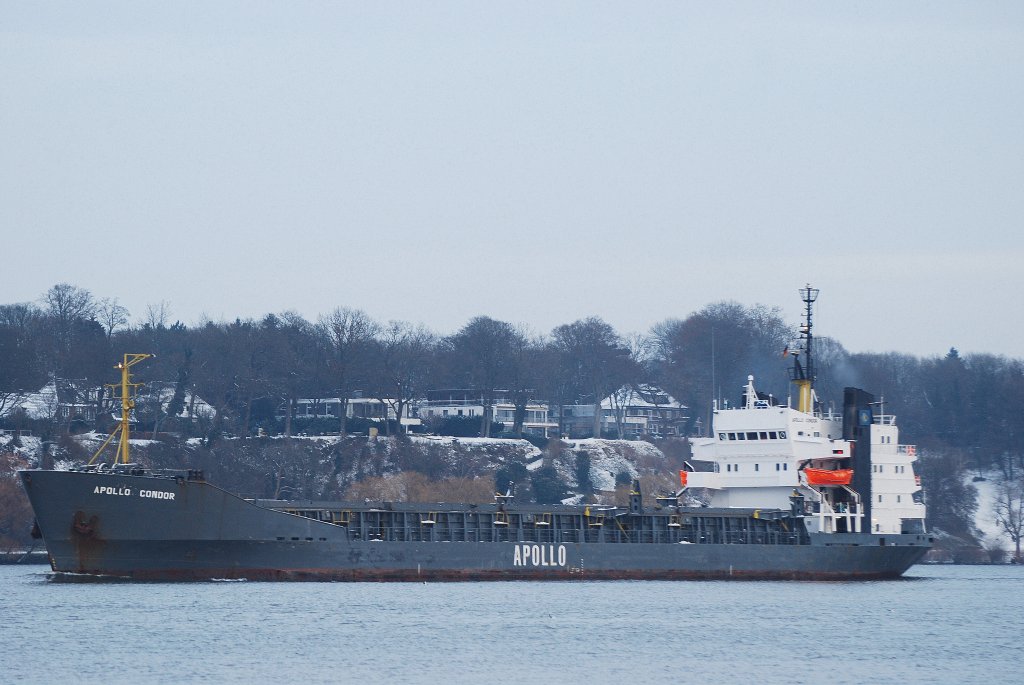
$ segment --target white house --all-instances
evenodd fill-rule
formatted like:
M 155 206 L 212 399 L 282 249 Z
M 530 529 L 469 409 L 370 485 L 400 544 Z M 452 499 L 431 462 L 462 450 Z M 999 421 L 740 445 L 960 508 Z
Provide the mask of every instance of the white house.
M 484 411 L 484 400 L 479 390 L 467 389 L 428 390 L 426 398 L 420 401 L 418 407 L 418 416 L 424 420 L 453 417 L 482 418 Z M 558 423 L 551 420 L 548 404 L 531 400 L 526 403 L 523 425 L 524 433 L 545 437 L 557 432 Z M 511 429 L 515 421 L 515 405 L 508 390 L 495 390 L 494 401 L 492 405 L 492 420 L 504 424 L 506 429 Z
M 600 406 L 600 419 L 601 433 L 633 439 L 646 435 L 659 438 L 681 436 L 688 418 L 685 414 L 687 407 L 663 391 L 653 386 L 643 385 L 633 386 L 624 386 L 601 401 Z M 594 404 L 563 405 L 563 418 L 565 431 L 572 436 L 592 435 L 594 428 Z
M 365 419 L 370 421 L 395 420 L 399 418 L 400 423 L 407 428 L 421 425 L 422 421 L 415 414 L 411 404 L 404 405 L 401 418 L 396 416 L 395 403 L 387 398 L 383 401 L 377 398 L 355 397 L 346 400 L 346 417 L 350 419 L 355 418 Z M 340 418 L 342 399 L 335 397 L 333 398 L 306 398 L 295 400 L 294 418 Z M 285 406 L 278 409 L 278 417 L 282 419 L 285 415 Z

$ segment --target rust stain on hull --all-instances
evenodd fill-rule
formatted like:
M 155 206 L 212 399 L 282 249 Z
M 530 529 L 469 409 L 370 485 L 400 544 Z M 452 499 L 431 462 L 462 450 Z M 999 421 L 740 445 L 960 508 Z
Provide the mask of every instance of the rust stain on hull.
M 104 542 L 99 535 L 99 518 L 95 515 L 89 515 L 79 509 L 73 516 L 70 529 L 70 539 L 74 548 L 78 564 L 77 573 L 90 573 L 89 568 L 95 567 L 104 554 Z M 56 570 L 54 561 L 51 556 L 51 566 Z

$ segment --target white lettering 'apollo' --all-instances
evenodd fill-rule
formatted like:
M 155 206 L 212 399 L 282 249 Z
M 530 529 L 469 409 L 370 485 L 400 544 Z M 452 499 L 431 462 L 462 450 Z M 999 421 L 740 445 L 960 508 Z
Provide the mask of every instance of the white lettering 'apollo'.
M 120 496 L 132 496 L 132 489 L 124 487 L 102 486 L 96 486 L 94 490 L 94 494 L 102 494 Z
M 565 545 L 545 545 L 517 544 L 514 548 L 513 566 L 556 567 L 565 567 L 567 562 L 567 553 Z
M 120 496 L 131 496 L 133 493 L 131 488 L 123 487 L 101 486 L 94 487 L 94 494 L 98 494 Z M 142 498 L 151 499 L 174 500 L 176 493 L 163 491 L 147 490 L 142 490 L 138 492 L 138 497 Z

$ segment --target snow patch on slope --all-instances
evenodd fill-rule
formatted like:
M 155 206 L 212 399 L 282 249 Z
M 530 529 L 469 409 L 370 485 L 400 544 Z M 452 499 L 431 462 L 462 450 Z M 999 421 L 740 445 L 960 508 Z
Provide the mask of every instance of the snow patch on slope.
M 983 474 L 984 480 L 973 481 L 971 476 L 965 476 L 967 483 L 976 489 L 978 507 L 975 514 L 975 525 L 984 536 L 984 544 L 990 544 L 998 540 L 1008 549 L 1012 548 L 1012 543 L 1009 537 L 1000 529 L 995 520 L 995 505 L 997 498 L 997 489 L 1002 477 L 1001 472 L 994 470 Z
M 642 441 L 611 440 L 601 439 L 585 439 L 565 441 L 567 447 L 555 461 L 555 467 L 560 477 L 572 486 L 576 486 L 576 459 L 579 454 L 586 453 L 590 459 L 590 478 L 595 490 L 602 491 L 614 491 L 617 473 L 627 473 L 631 479 L 637 477 L 642 471 L 656 468 L 664 463 L 666 457 L 655 445 Z

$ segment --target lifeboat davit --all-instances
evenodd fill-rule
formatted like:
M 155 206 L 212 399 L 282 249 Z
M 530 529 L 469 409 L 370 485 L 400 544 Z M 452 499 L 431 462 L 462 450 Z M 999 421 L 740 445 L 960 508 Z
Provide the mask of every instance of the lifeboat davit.
M 852 481 L 853 469 L 841 469 L 833 470 L 806 468 L 804 471 L 809 485 L 826 486 L 830 486 L 849 485 Z

